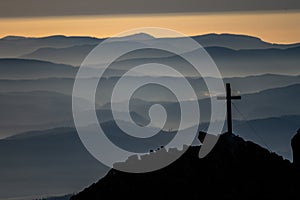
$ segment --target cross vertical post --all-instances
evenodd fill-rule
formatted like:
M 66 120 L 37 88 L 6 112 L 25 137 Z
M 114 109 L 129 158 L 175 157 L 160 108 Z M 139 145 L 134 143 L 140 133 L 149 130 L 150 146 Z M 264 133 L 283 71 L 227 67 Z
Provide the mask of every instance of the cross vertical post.
M 231 100 L 240 100 L 241 98 L 241 96 L 231 96 L 231 88 L 230 83 L 226 83 L 226 97 L 217 97 L 218 100 L 226 100 L 227 106 L 227 123 L 228 133 L 232 134 L 233 133 L 232 126 L 232 117 L 231 104 Z
M 227 109 L 227 124 L 228 132 L 231 133 L 232 133 L 232 119 L 231 104 L 231 89 L 230 84 L 227 83 L 226 86 L 226 93 Z

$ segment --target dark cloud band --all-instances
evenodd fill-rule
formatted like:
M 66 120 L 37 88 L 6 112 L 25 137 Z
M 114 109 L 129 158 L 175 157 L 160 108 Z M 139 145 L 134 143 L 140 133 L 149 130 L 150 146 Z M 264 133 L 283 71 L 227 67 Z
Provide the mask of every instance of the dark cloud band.
M 243 11 L 265 11 L 288 10 L 300 10 L 300 0 L 220 0 L 71 0 L 48 0 L 50 1 L 42 0 L 11 0 L 9 1 L 2 1 L 0 8 L 0 17 L 4 18 L 13 17 L 31 17 L 54 16 L 94 15 L 103 15 L 126 14 L 145 14 L 168 13 L 182 13 L 205 12 L 220 12 Z

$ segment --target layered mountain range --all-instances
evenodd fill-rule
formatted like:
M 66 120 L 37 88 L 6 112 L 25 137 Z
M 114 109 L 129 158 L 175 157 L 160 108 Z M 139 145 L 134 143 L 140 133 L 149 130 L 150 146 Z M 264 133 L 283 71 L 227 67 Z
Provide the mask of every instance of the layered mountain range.
M 91 50 L 106 38 L 70 37 L 58 35 L 40 38 L 30 38 L 15 36 L 10 36 L 0 39 L 0 151 L 1 157 L 0 178 L 0 199 L 16 198 L 31 199 L 37 197 L 54 196 L 81 191 L 85 187 L 105 176 L 109 169 L 93 158 L 81 143 L 74 127 L 72 112 L 72 92 L 75 77 L 81 63 Z M 197 171 L 198 167 L 205 171 L 210 166 L 218 166 L 212 174 L 224 167 L 230 172 L 221 179 L 220 184 L 212 181 L 211 184 L 226 185 L 225 189 L 217 188 L 232 197 L 237 193 L 251 192 L 248 188 L 231 189 L 224 182 L 235 171 L 246 176 L 248 186 L 252 185 L 259 194 L 258 187 L 254 187 L 251 181 L 266 183 L 259 177 L 252 179 L 242 170 L 250 170 L 250 166 L 259 171 L 258 165 L 270 166 L 267 162 L 294 171 L 289 162 L 260 148 L 255 143 L 293 162 L 290 141 L 299 127 L 300 115 L 299 105 L 300 99 L 299 44 L 271 44 L 253 36 L 225 34 L 208 34 L 191 37 L 205 48 L 218 67 L 225 83 L 231 83 L 233 92 L 242 96 L 242 100 L 233 103 L 234 133 L 242 138 L 234 137 L 231 142 L 238 142 L 237 150 L 243 149 L 241 153 L 220 152 L 217 147 L 215 156 L 209 157 L 206 165 L 194 155 L 201 147 L 191 147 L 182 159 L 166 169 L 150 175 L 142 175 L 141 178 L 113 170 L 93 188 L 106 188 L 110 192 L 121 176 L 125 181 L 133 177 L 138 181 L 149 181 L 149 188 L 157 182 L 155 177 L 168 174 L 161 183 L 174 187 L 184 179 L 189 180 L 184 189 L 193 193 L 200 175 Z M 118 61 L 114 67 L 105 72 L 105 77 L 102 81 L 103 88 L 97 92 L 95 99 L 98 119 L 109 133 L 111 139 L 125 146 L 132 145 L 118 135 L 122 133 L 113 120 L 117 120 L 125 126 L 132 126 L 123 116 L 127 115 L 125 110 L 117 110 L 120 119 L 113 119 L 110 108 L 111 104 L 107 98 L 110 87 L 130 65 L 143 62 L 176 63 L 179 57 L 168 54 L 160 54 L 150 49 L 141 51 L 135 56 Z M 148 110 L 153 104 L 161 104 L 168 112 L 168 123 L 163 131 L 175 134 L 179 115 L 176 102 L 170 94 L 153 87 L 141 92 L 131 100 L 130 116 L 138 124 L 147 125 L 150 120 Z M 201 114 L 201 124 L 192 124 L 200 131 L 207 131 L 210 113 L 209 104 L 209 94 L 203 77 L 196 76 L 183 65 L 182 70 L 189 82 L 195 90 L 198 99 L 189 100 L 199 102 Z M 136 46 L 144 42 L 164 44 L 168 40 L 181 44 L 184 38 L 156 38 L 147 34 L 142 33 L 121 38 L 114 38 L 114 43 L 105 46 L 113 51 L 123 45 Z M 142 80 L 151 80 L 154 76 L 181 89 L 180 78 L 148 69 L 147 73 L 136 73 L 125 78 L 124 86 L 128 87 Z M 76 197 L 82 199 L 86 194 L 94 197 L 94 189 L 89 189 Z M 218 164 L 217 155 L 228 157 L 229 163 Z M 180 171 L 178 180 L 174 179 L 174 184 L 169 182 L 169 177 L 175 175 L 175 171 Z M 228 145 L 228 136 L 222 136 L 220 145 Z M 234 156 L 241 158 L 248 155 L 249 160 L 238 163 Z M 82 113 L 89 112 L 85 107 L 87 100 L 82 98 Z M 189 56 L 197 54 L 198 49 L 182 53 Z M 205 81 L 216 82 L 216 77 L 205 77 Z M 203 180 L 218 180 L 218 178 L 206 175 Z M 234 177 L 232 182 L 242 182 L 242 177 Z M 96 76 L 84 80 L 88 84 L 96 79 Z M 168 138 L 161 137 L 155 145 L 159 145 L 159 141 L 166 142 Z M 273 180 L 270 173 L 267 177 L 267 181 Z M 97 67 L 101 67 L 106 63 L 98 63 Z M 268 170 L 264 166 L 261 175 Z M 287 172 L 289 178 L 291 173 L 297 177 L 294 172 Z M 128 182 L 128 186 L 132 184 L 135 188 L 134 182 Z M 195 181 L 190 177 L 196 174 Z M 287 181 L 287 177 L 278 180 Z M 121 98 L 119 104 L 125 103 Z M 193 145 L 199 145 L 196 140 Z M 228 169 L 231 164 L 234 169 Z M 261 152 L 256 155 L 253 151 Z M 90 67 L 93 72 L 95 66 Z M 189 101 L 183 103 L 189 105 Z M 114 179 L 115 173 L 118 178 Z M 267 161 L 263 162 L 264 157 Z

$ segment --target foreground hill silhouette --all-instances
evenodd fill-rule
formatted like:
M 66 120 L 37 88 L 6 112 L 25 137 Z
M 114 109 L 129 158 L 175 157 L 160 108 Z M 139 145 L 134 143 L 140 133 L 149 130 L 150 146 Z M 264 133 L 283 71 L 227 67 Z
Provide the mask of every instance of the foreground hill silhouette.
M 295 199 L 300 197 L 300 170 L 288 161 L 277 155 L 251 142 L 247 142 L 239 137 L 225 133 L 220 138 L 214 149 L 203 159 L 198 158 L 199 147 L 190 147 L 182 157 L 167 167 L 160 170 L 148 173 L 139 174 L 125 173 L 113 169 L 102 179 L 71 198 L 71 200 L 119 199 L 198 199 L 206 197 L 212 198 L 233 199 L 253 199 L 264 198 L 269 199 L 274 198 Z M 201 141 L 204 135 L 200 135 L 199 138 Z
M 300 169 L 300 129 L 298 129 L 297 134 L 293 137 L 291 141 L 291 145 L 293 150 L 293 163 L 295 166 L 296 167 Z

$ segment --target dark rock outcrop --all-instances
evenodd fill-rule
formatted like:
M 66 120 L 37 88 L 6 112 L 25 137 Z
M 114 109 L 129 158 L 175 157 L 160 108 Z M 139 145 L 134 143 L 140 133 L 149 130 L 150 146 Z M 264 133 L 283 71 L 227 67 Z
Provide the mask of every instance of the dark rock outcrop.
M 292 139 L 291 143 L 293 152 L 293 163 L 296 167 L 300 168 L 300 130 L 299 128 L 296 134 Z
M 276 198 L 289 199 L 299 199 L 300 195 L 300 172 L 290 162 L 275 154 L 251 142 L 247 142 L 236 136 L 227 133 L 222 135 L 215 147 L 205 158 L 201 159 L 198 158 L 199 147 L 191 147 L 176 161 L 167 167 L 160 170 L 148 173 L 136 174 L 121 172 L 113 169 L 102 179 L 71 198 L 73 200 L 120 199 L 199 199 L 209 198 L 212 199 L 216 198 L 221 199 L 259 199 L 263 198 L 268 199 Z M 201 133 L 200 137 L 204 137 Z

